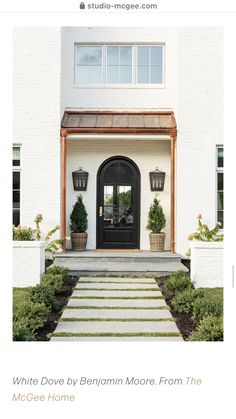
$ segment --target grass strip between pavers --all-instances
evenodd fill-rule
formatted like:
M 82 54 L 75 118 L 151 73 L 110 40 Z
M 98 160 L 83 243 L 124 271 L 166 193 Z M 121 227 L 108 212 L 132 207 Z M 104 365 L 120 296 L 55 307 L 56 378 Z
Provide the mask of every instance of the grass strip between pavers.
M 133 300 L 140 299 L 144 300 L 151 299 L 163 299 L 164 301 L 164 297 L 162 296 L 154 296 L 156 297 L 150 296 L 144 296 L 138 297 L 140 296 L 132 297 L 114 297 L 96 296 L 72 296 L 71 299 L 95 299 L 116 300 Z
M 149 291 L 156 292 L 161 290 L 157 287 L 155 288 L 136 288 L 138 289 L 132 288 L 113 288 L 115 289 L 107 288 L 76 288 L 73 290 L 80 291 L 122 291 L 120 292 L 127 291 Z
M 100 310 L 107 309 L 119 309 L 124 310 L 122 309 L 128 310 L 132 309 L 137 310 L 169 310 L 169 308 L 168 306 L 152 307 L 131 307 L 113 306 L 66 306 L 65 309 L 89 309 L 87 310 L 94 309 L 102 309 Z
M 146 275 L 141 274 L 138 276 L 137 274 L 133 275 L 125 274 L 118 274 L 114 275 L 110 274 L 111 275 L 93 274 L 84 274 L 78 277 L 81 278 L 90 278 L 88 277 L 95 278 L 115 278 L 117 279 L 122 278 L 143 279 L 141 278 L 154 279 L 158 279 L 160 276 L 148 274 Z
M 119 322 L 161 322 L 172 321 L 170 322 L 176 321 L 172 318 L 163 319 L 161 318 L 154 319 L 144 318 L 132 318 L 128 319 L 124 318 L 62 318 L 64 319 L 60 319 L 59 322 L 96 322 L 94 321 L 101 322 L 112 322 L 110 321 Z
M 161 332 L 163 333 L 53 333 L 48 336 L 52 337 L 181 337 L 180 333 L 168 333 Z

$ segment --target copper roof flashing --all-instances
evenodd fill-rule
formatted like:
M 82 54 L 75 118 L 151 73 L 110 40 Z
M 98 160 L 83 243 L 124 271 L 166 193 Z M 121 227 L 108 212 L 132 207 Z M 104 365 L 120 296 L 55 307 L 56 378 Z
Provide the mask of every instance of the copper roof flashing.
M 173 111 L 147 110 L 97 110 L 65 110 L 60 127 L 68 132 L 77 133 L 156 133 L 170 134 L 170 131 L 176 131 L 176 123 Z

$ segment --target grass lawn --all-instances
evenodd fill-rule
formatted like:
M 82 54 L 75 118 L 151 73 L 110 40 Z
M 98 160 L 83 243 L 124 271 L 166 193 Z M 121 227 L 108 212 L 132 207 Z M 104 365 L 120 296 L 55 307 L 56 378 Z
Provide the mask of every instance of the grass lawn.
M 14 315 L 19 305 L 26 301 L 28 293 L 29 288 L 13 288 L 13 313 Z

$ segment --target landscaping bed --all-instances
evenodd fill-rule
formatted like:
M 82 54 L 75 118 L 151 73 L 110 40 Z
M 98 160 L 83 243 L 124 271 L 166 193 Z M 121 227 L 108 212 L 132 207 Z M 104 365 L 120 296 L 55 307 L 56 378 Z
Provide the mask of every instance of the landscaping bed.
M 194 285 L 191 281 L 188 274 L 180 271 L 170 276 L 156 279 L 159 286 L 163 294 L 180 331 L 184 339 L 190 341 L 223 341 L 223 288 L 202 288 L 194 289 Z
M 78 281 L 78 277 L 68 275 L 68 270 L 57 266 L 48 268 L 47 272 L 41 276 L 40 284 L 33 287 L 21 288 L 15 288 L 13 291 L 13 340 L 18 341 L 46 341 L 50 340 L 50 335 L 54 331 L 61 316 L 62 311 L 66 305 Z M 180 271 L 165 277 L 155 278 L 162 292 L 180 331 L 185 341 L 223 341 L 223 288 L 202 288 L 194 289 L 194 286 L 189 277 L 185 272 Z
M 48 334 L 53 332 L 61 315 L 62 310 L 65 306 L 78 280 L 77 276 L 72 276 L 68 275 L 68 270 L 60 267 L 53 267 L 48 269 L 46 273 L 41 276 L 41 280 L 39 285 L 33 287 L 21 288 L 13 288 L 13 341 L 48 341 L 49 339 Z

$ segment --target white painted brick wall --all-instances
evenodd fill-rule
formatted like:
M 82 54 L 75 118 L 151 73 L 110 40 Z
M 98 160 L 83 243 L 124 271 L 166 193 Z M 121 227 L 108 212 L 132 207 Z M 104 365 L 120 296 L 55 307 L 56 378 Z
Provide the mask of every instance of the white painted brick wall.
M 41 241 L 13 241 L 13 287 L 26 287 L 33 286 L 40 283 L 40 275 L 45 272 L 45 242 Z
M 177 28 L 164 28 L 160 27 L 150 28 L 118 28 L 114 27 L 88 28 L 84 27 L 76 28 L 72 27 L 62 28 L 62 92 L 61 113 L 63 114 L 65 107 L 100 108 L 168 108 L 175 107 L 175 100 L 177 87 L 176 80 L 177 50 L 176 39 Z M 145 88 L 141 86 L 129 88 L 106 88 L 79 88 L 74 85 L 74 47 L 75 43 L 109 43 L 122 43 L 126 44 L 141 43 L 159 43 L 165 45 L 165 88 Z
M 140 227 L 141 235 L 140 241 L 141 249 L 149 249 L 149 233 L 146 229 L 149 208 L 155 196 L 155 192 L 151 192 L 150 187 L 149 172 L 157 166 L 162 170 L 166 172 L 165 186 L 164 191 L 158 194 L 166 216 L 167 222 L 165 230 L 167 235 L 166 240 L 166 249 L 170 249 L 170 141 L 166 140 L 154 141 L 146 141 L 138 140 L 124 141 L 117 140 L 109 141 L 107 138 L 105 141 L 81 140 L 69 140 L 67 148 L 68 161 L 67 170 L 67 235 L 69 236 L 70 213 L 79 193 L 73 190 L 72 175 L 72 171 L 78 170 L 80 166 L 89 173 L 87 192 L 81 192 L 88 214 L 88 249 L 92 249 L 96 248 L 96 186 L 97 172 L 100 166 L 107 158 L 118 155 L 126 156 L 133 160 L 139 168 L 141 175 L 141 223 Z
M 14 138 L 15 144 L 22 144 L 21 157 L 22 166 L 21 189 L 21 225 L 32 225 L 36 213 L 42 213 L 44 218 L 43 227 L 44 233 L 56 224 L 60 224 L 60 112 L 61 42 L 60 28 L 23 27 L 14 29 Z
M 216 287 L 223 287 L 223 256 L 224 246 L 223 242 L 212 242 L 190 241 L 191 257 L 191 280 L 193 281 L 196 288 L 205 287 L 213 288 Z
M 222 30 L 218 28 L 183 28 L 178 30 L 178 65 L 177 70 L 178 102 L 175 111 L 178 127 L 177 150 L 177 185 L 176 225 L 177 251 L 184 254 L 188 249 L 187 237 L 197 227 L 197 214 L 202 213 L 204 222 L 213 227 L 216 222 L 216 146 L 223 143 L 222 125 L 223 81 L 223 47 Z
M 216 219 L 216 145 L 222 144 L 222 30 L 218 28 L 129 28 L 122 31 L 118 28 L 62 28 L 62 43 L 60 28 L 47 28 L 17 28 L 14 32 L 14 143 L 22 143 L 22 198 L 21 202 L 22 216 L 21 223 L 31 225 L 35 215 L 40 212 L 45 217 L 45 231 L 60 222 L 60 145 L 59 136 L 61 117 L 66 107 L 103 108 L 171 108 L 175 112 L 178 128 L 176 178 L 176 250 L 183 254 L 188 250 L 187 235 L 195 229 L 197 213 L 202 213 L 204 222 L 214 226 Z M 156 42 L 165 43 L 165 73 L 166 85 L 164 89 L 143 88 L 121 89 L 79 89 L 74 87 L 73 79 L 74 71 L 74 42 L 122 42 L 126 43 L 141 42 L 147 43 Z M 135 160 L 141 170 L 147 171 L 155 167 L 159 152 L 153 157 L 148 144 L 147 149 L 139 143 L 140 153 L 134 152 L 123 141 L 121 147 L 114 146 L 113 150 L 105 145 L 98 159 L 96 142 L 93 151 L 88 145 L 87 154 L 85 149 L 78 144 L 78 150 L 85 163 L 84 168 L 89 168 L 90 179 L 95 178 L 97 169 L 104 159 L 115 154 L 127 155 Z M 76 156 L 70 155 L 70 144 L 68 162 L 68 212 L 71 208 L 74 194 L 71 190 L 71 171 L 78 168 L 81 163 Z M 95 195 L 95 183 L 88 195 L 94 202 L 90 204 L 89 216 L 91 228 L 95 226 Z M 147 209 L 143 208 L 141 246 L 147 247 L 146 215 Z M 149 193 L 143 200 L 148 208 L 153 196 Z M 89 247 L 95 243 L 94 230 L 90 232 Z M 93 153 L 96 165 L 90 168 L 90 160 Z M 163 195 L 164 201 L 168 201 L 169 197 Z M 63 64 L 61 69 L 61 46 Z M 164 204 L 168 212 L 168 205 Z

